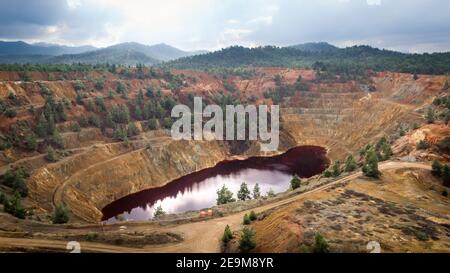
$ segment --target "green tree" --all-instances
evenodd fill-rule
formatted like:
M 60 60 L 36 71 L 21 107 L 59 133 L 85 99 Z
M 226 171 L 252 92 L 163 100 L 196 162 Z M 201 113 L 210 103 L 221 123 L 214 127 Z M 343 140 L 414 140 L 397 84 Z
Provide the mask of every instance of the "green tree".
M 235 199 L 233 198 L 233 194 L 224 184 L 223 187 L 221 189 L 217 190 L 217 205 L 219 205 L 226 204 L 231 202 L 235 202 Z
M 38 145 L 35 135 L 32 132 L 25 137 L 25 142 L 28 149 L 34 151 L 37 149 Z
M 143 90 L 139 90 L 139 91 L 136 98 L 136 104 L 139 106 L 143 106 L 144 104 L 144 95 L 142 91 Z
M 56 156 L 55 151 L 52 146 L 50 146 L 47 148 L 47 152 L 46 159 L 50 162 L 56 162 Z
M 53 213 L 52 220 L 53 224 L 64 224 L 70 221 L 70 213 L 68 209 L 62 204 L 56 206 Z
M 443 166 L 439 161 L 435 160 L 434 160 L 432 164 L 432 170 L 431 172 L 433 176 L 440 177 L 442 174 L 442 170 Z
M 135 108 L 135 116 L 136 120 L 142 120 L 143 118 L 143 112 L 140 106 L 138 104 Z
M 230 225 L 227 225 L 224 230 L 223 237 L 222 235 L 222 240 L 225 244 L 232 240 L 233 238 L 233 234 L 229 226 Z
M 139 130 L 135 124 L 136 123 L 131 122 L 128 124 L 127 131 L 127 136 L 130 137 L 135 136 L 139 134 Z
M 429 107 L 426 115 L 426 119 L 429 124 L 431 124 L 435 122 L 435 114 L 434 110 L 430 107 L 430 109 Z
M 45 115 L 42 113 L 40 116 L 38 123 L 36 127 L 36 132 L 39 137 L 43 137 L 47 136 L 47 130 L 48 124 Z
M 340 161 L 338 159 L 334 164 L 332 168 L 332 176 L 334 177 L 338 177 L 341 173 L 340 165 Z
M 157 218 L 166 214 L 161 205 L 157 207 L 154 213 L 154 218 Z
M 247 184 L 244 182 L 243 182 L 240 187 L 240 189 L 237 194 L 238 199 L 242 201 L 244 201 L 248 199 L 251 199 L 250 190 L 248 188 Z
M 248 252 L 256 247 L 256 242 L 254 238 L 254 234 L 255 235 L 253 230 L 247 227 L 244 227 L 242 231 L 241 237 L 239 241 L 239 249 L 243 252 Z
M 357 164 L 353 156 L 354 155 L 349 154 L 346 159 L 345 164 L 344 172 L 352 172 L 356 170 L 357 168 Z
M 301 186 L 301 182 L 300 178 L 296 175 L 291 179 L 290 183 L 291 189 L 294 190 L 300 187 Z
M 21 219 L 25 219 L 26 215 L 26 211 L 23 207 L 21 203 L 20 195 L 16 192 L 11 200 L 5 197 L 5 199 L 3 203 L 5 212 L 10 214 L 17 218 Z
M 445 165 L 443 168 L 442 173 L 442 177 L 444 186 L 449 187 L 450 187 L 450 167 L 449 165 Z
M 253 198 L 255 199 L 259 199 L 261 196 L 260 188 L 258 183 L 256 183 L 253 189 Z
M 103 90 L 105 82 L 104 79 L 100 78 L 101 79 L 97 79 L 95 82 L 95 88 L 100 91 Z
M 377 178 L 381 175 L 380 171 L 378 169 L 378 157 L 376 153 L 373 149 L 371 149 L 366 153 L 365 163 L 363 166 L 362 170 L 364 174 L 365 175 L 369 177 L 376 178 Z

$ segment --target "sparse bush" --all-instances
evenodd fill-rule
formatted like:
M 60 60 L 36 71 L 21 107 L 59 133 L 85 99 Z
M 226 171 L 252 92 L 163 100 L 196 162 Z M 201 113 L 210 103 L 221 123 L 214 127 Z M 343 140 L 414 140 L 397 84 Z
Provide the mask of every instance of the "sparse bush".
M 52 220 L 53 224 L 64 224 L 70 221 L 70 213 L 68 209 L 62 204 L 56 206 L 53 213 Z
M 251 229 L 247 227 L 244 227 L 242 231 L 241 237 L 239 241 L 239 249 L 243 252 L 248 252 L 256 247 L 256 242 L 254 238 L 254 231 Z

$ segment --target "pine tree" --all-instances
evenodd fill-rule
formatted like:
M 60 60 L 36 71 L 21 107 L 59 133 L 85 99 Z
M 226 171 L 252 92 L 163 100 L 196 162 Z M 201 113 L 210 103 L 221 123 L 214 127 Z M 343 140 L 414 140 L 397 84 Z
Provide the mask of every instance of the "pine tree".
M 340 162 L 338 159 L 334 164 L 332 168 L 332 176 L 334 177 L 338 177 L 341 173 L 340 166 Z
M 52 146 L 50 146 L 47 148 L 47 152 L 46 159 L 50 162 L 55 162 L 56 160 L 55 150 L 54 150 Z
M 251 229 L 247 227 L 244 227 L 242 231 L 241 237 L 239 241 L 239 249 L 243 252 L 248 252 L 256 247 L 256 242 L 254 238 L 254 231 Z
M 371 149 L 367 152 L 366 156 L 365 163 L 362 170 L 364 174 L 369 177 L 378 178 L 381 174 L 379 170 L 378 169 L 378 157 L 376 153 L 373 149 Z
M 246 183 L 244 182 L 243 182 L 240 187 L 240 189 L 237 194 L 238 199 L 242 201 L 244 201 L 248 199 L 251 199 L 250 192 L 250 190 L 248 188 Z
M 229 226 L 230 225 L 227 225 L 224 230 L 223 236 L 222 237 L 222 241 L 225 243 L 227 243 L 233 239 L 233 235 L 231 230 Z
M 157 207 L 154 213 L 154 218 L 157 218 L 166 214 L 161 205 Z
M 233 194 L 224 184 L 223 187 L 221 189 L 217 190 L 217 205 L 219 205 L 226 204 L 231 202 L 235 202 L 235 199 L 233 198 Z
M 137 105 L 135 109 L 135 114 L 136 120 L 142 120 L 143 118 L 143 113 L 141 107 Z
M 301 182 L 300 178 L 296 175 L 291 179 L 290 183 L 292 191 L 293 190 L 294 190 L 300 187 L 301 183 Z
M 357 168 L 357 164 L 355 160 L 354 159 L 353 155 L 349 154 L 346 159 L 344 171 L 347 172 L 352 172 L 356 170 Z
M 430 107 L 427 112 L 426 119 L 429 124 L 431 124 L 435 122 L 435 114 L 432 108 Z
M 255 199 L 259 199 L 261 196 L 260 188 L 258 183 L 256 183 L 253 189 L 253 198 Z
M 40 116 L 38 123 L 36 127 L 36 132 L 39 137 L 43 137 L 47 136 L 47 132 L 48 124 L 44 114 L 42 113 Z

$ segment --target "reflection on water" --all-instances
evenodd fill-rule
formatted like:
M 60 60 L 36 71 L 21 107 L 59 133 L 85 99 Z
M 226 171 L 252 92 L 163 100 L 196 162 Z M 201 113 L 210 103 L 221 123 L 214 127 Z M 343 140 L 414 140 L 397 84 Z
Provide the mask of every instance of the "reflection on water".
M 320 173 L 327 167 L 328 162 L 324 148 L 313 146 L 302 146 L 290 150 L 282 155 L 270 157 L 255 157 L 245 160 L 225 161 L 218 164 L 214 167 L 187 175 L 162 187 L 142 191 L 125 197 L 110 204 L 103 209 L 103 220 L 112 223 L 116 221 L 116 216 L 120 215 L 126 220 L 147 220 L 152 218 L 156 208 L 161 205 L 166 213 L 175 213 L 210 208 L 216 204 L 217 195 L 216 191 L 224 185 L 233 192 L 235 198 L 242 182 L 246 182 L 250 190 L 258 183 L 262 194 L 266 194 L 270 189 L 277 193 L 288 190 L 291 178 L 296 174 L 302 177 L 308 177 Z

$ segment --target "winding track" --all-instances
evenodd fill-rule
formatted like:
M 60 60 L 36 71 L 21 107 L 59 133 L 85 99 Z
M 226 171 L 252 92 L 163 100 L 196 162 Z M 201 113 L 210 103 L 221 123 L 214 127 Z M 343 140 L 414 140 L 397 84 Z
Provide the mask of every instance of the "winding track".
M 195 253 L 210 252 L 220 252 L 220 243 L 219 239 L 223 232 L 224 228 L 227 224 L 233 229 L 239 229 L 241 225 L 243 215 L 251 210 L 247 210 L 224 217 L 193 223 L 183 224 L 176 226 L 171 226 L 164 229 L 163 231 L 179 233 L 183 234 L 184 240 L 180 243 L 151 246 L 147 246 L 143 248 L 136 248 L 126 247 L 97 243 L 81 242 L 81 251 L 88 252 L 191 252 Z M 54 240 L 33 239 L 19 238 L 4 238 L 0 237 L 0 250 L 16 249 L 30 249 L 36 251 L 50 250 L 55 251 L 66 252 L 66 242 Z M 291 203 L 300 199 L 312 193 L 324 190 L 337 184 L 350 181 L 361 176 L 362 172 L 357 172 L 325 185 L 318 187 L 307 192 L 253 209 L 257 213 Z M 379 170 L 388 170 L 409 168 L 413 168 L 431 170 L 431 166 L 423 163 L 403 162 L 390 161 L 379 164 Z M 129 228 L 134 230 L 145 229 L 147 225 L 130 225 Z

